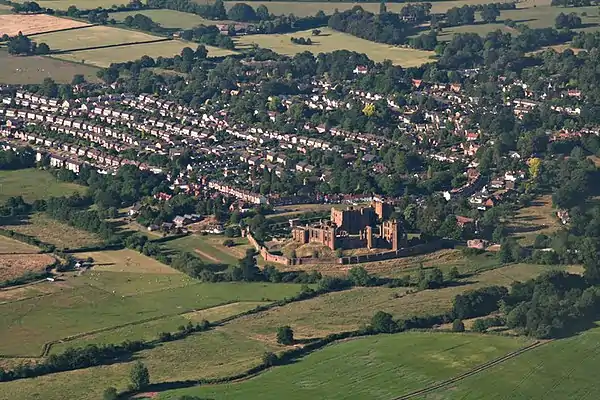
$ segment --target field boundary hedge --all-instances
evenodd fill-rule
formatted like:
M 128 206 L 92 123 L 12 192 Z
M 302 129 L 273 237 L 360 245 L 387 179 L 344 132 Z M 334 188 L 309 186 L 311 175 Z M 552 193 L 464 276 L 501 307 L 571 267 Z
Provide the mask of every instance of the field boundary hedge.
M 36 36 L 46 34 L 63 32 L 67 31 L 78 30 L 92 27 L 96 26 L 100 26 L 97 24 L 90 24 L 86 25 L 59 29 L 40 32 L 39 32 L 34 33 L 26 35 L 30 38 L 34 38 Z
M 145 41 L 131 42 L 118 44 L 106 45 L 93 46 L 84 48 L 79 48 L 63 50 L 52 50 L 48 55 L 52 55 L 72 53 L 89 50 L 93 50 L 111 48 L 124 47 L 129 46 L 146 44 L 159 43 L 167 41 L 171 41 L 174 39 L 168 38 L 161 38 L 159 39 Z

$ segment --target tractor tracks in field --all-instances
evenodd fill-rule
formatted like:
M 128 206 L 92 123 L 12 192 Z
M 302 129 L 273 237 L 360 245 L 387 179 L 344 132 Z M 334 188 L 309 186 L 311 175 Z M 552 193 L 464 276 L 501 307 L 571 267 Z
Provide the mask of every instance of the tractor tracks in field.
M 487 362 L 459 375 L 443 381 L 433 384 L 429 386 L 392 399 L 393 400 L 404 400 L 413 399 L 436 391 L 459 382 L 467 378 L 485 371 L 534 349 L 553 341 L 551 340 L 539 340 L 517 350 L 495 359 Z

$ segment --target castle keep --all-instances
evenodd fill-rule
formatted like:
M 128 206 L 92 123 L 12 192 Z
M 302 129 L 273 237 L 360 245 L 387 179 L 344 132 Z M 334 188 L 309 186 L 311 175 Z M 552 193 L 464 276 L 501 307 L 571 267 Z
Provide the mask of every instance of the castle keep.
M 376 248 L 389 249 L 395 252 L 406 244 L 406 236 L 402 225 L 394 219 L 389 219 L 393 211 L 393 206 L 387 202 L 373 201 L 370 206 L 357 209 L 350 207 L 345 210 L 331 209 L 330 220 L 309 225 L 293 227 L 292 232 L 293 240 L 301 244 L 318 243 L 328 247 L 333 250 L 339 249 L 366 248 L 371 249 Z

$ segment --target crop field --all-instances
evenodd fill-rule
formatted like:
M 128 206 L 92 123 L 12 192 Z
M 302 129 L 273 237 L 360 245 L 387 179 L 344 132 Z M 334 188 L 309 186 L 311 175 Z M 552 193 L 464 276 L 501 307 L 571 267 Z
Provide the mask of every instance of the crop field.
M 44 271 L 46 267 L 54 262 L 55 260 L 52 256 L 45 254 L 2 254 L 0 257 L 0 282 L 19 277 L 28 272 L 39 272 Z
M 30 15 L 25 15 L 16 14 L 12 15 L 0 15 L 0 36 L 6 34 L 10 36 L 14 36 L 21 32 L 25 35 L 29 35 L 33 34 L 77 27 L 87 26 L 90 24 L 69 19 L 60 18 L 44 14 Z
M 595 371 L 596 367 L 600 361 L 600 328 L 595 328 L 572 337 L 555 341 L 519 356 L 482 373 L 469 377 L 449 388 L 435 392 L 425 397 L 427 400 L 448 399 L 474 400 L 483 398 L 493 400 L 508 399 L 536 400 L 553 399 L 570 399 L 587 400 L 596 399 L 600 386 Z
M 411 294 L 409 288 L 387 288 L 383 287 L 367 288 L 356 288 L 351 290 L 327 294 L 316 298 L 279 307 L 257 314 L 246 316 L 225 325 L 220 330 L 243 332 L 252 337 L 269 342 L 275 342 L 276 328 L 287 324 L 293 328 L 296 336 L 303 339 L 319 337 L 336 332 L 356 329 L 368 323 L 373 315 L 378 311 L 385 311 L 397 318 L 407 318 L 417 315 L 427 315 L 443 313 L 451 310 L 454 297 L 465 291 L 492 285 L 509 285 L 514 281 L 524 281 L 550 269 L 549 267 L 523 264 L 515 264 L 484 272 L 462 280 L 462 284 L 441 289 L 420 291 Z
M 55 245 L 58 249 L 73 249 L 98 244 L 102 242 L 101 238 L 92 233 L 72 227 L 64 223 L 52 219 L 42 214 L 33 214 L 29 217 L 0 226 L 0 227 L 38 238 L 41 241 Z
M 244 257 L 246 250 L 252 248 L 247 239 L 243 238 L 236 238 L 232 239 L 236 245 L 232 247 L 225 247 L 222 243 L 229 238 L 221 235 L 191 235 L 165 242 L 164 246 L 172 250 L 189 252 L 196 255 L 207 263 L 219 263 L 233 265 L 237 264 L 238 260 Z
M 337 50 L 346 50 L 364 53 L 373 60 L 379 62 L 389 59 L 395 64 L 407 67 L 418 66 L 424 63 L 433 61 L 430 57 L 435 53 L 431 52 L 399 47 L 369 41 L 347 34 L 335 31 L 329 28 L 323 28 L 321 35 L 315 37 L 311 36 L 312 30 L 303 31 L 286 34 L 264 34 L 243 36 L 238 38 L 236 43 L 240 48 L 251 46 L 255 44 L 263 48 L 267 48 L 281 54 L 292 55 L 306 51 L 317 54 Z M 294 44 L 290 42 L 291 37 L 310 37 L 313 42 L 311 46 Z
M 26 57 L 12 56 L 4 49 L 0 49 L 0 77 L 0 83 L 5 84 L 39 84 L 46 78 L 51 78 L 58 83 L 70 83 L 74 75 L 79 74 L 83 75 L 88 82 L 98 82 L 96 74 L 98 69 L 91 66 L 86 66 L 40 56 L 30 56 Z M 0 198 L 3 194 L 4 193 L 0 193 Z
M 50 33 L 37 35 L 34 37 L 36 42 L 44 42 L 48 44 L 53 51 L 66 51 L 78 49 L 82 49 L 99 46 L 120 45 L 129 43 L 150 42 L 162 39 L 161 37 L 153 36 L 145 33 L 104 26 L 91 26 L 91 27 L 75 31 L 76 32 L 67 31 Z
M 406 333 L 357 339 L 326 347 L 293 364 L 276 368 L 243 382 L 186 389 L 163 393 L 159 399 L 175 399 L 183 395 L 194 395 L 203 398 L 250 399 L 304 399 L 311 398 L 342 399 L 377 399 L 388 400 L 435 382 L 460 374 L 475 366 L 515 350 L 525 345 L 525 341 L 509 337 L 442 333 Z
M 10 171 L 6 170 L 0 171 L 0 202 L 3 202 L 10 197 L 17 196 L 22 196 L 25 200 L 30 202 L 38 199 L 42 199 L 59 196 L 68 195 L 78 192 L 83 193 L 87 189 L 76 184 L 63 182 L 59 181 L 47 171 L 35 169 L 25 169 L 21 170 Z
M 3 236 L 0 236 L 0 254 L 33 254 L 38 253 L 40 249 L 34 246 Z
M 145 10 L 122 12 L 117 12 L 109 14 L 109 19 L 113 18 L 118 22 L 122 22 L 129 16 L 133 16 L 137 14 L 141 14 L 150 18 L 155 22 L 166 28 L 190 29 L 199 25 L 206 25 L 225 24 L 231 21 L 216 21 L 205 19 L 195 14 L 188 13 L 164 9 L 158 10 Z
M 52 58 L 101 67 L 107 67 L 112 63 L 120 63 L 139 59 L 145 55 L 155 58 L 160 57 L 171 57 L 180 54 L 184 47 L 189 47 L 195 50 L 198 44 L 175 40 L 169 40 L 160 42 L 121 46 L 112 48 L 107 48 L 77 51 L 77 52 L 53 55 Z M 206 46 L 209 57 L 218 57 L 230 55 L 236 53 L 228 50 L 210 46 Z
M 299 289 L 300 285 L 250 283 L 228 284 L 208 284 L 192 282 L 186 277 L 179 275 L 148 274 L 97 272 L 92 270 L 80 276 L 67 277 L 62 283 L 63 290 L 44 297 L 31 298 L 18 302 L 0 305 L 0 355 L 38 355 L 44 343 L 82 333 L 93 333 L 97 330 L 114 328 L 126 325 L 175 316 L 231 302 L 254 301 L 273 301 L 295 294 Z

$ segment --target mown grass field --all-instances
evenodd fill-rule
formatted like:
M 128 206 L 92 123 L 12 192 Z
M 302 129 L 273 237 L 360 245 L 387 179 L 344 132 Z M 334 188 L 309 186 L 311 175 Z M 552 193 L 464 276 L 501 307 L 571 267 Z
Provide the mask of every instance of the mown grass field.
M 369 41 L 347 34 L 335 31 L 329 28 L 321 28 L 322 34 L 316 37 L 311 36 L 312 30 L 303 31 L 287 34 L 274 34 L 270 35 L 264 34 L 242 36 L 237 39 L 236 44 L 241 48 L 251 46 L 255 44 L 263 48 L 267 48 L 281 54 L 292 55 L 306 51 L 316 54 L 338 50 L 348 50 L 366 54 L 372 60 L 381 62 L 387 59 L 391 60 L 394 64 L 406 67 L 417 66 L 433 60 L 429 58 L 435 53 L 431 52 L 393 46 Z M 290 37 L 299 37 L 310 38 L 313 42 L 311 46 L 294 44 L 290 42 Z
M 405 333 L 357 339 L 326 347 L 293 364 L 276 368 L 243 382 L 178 390 L 161 394 L 159 399 L 176 399 L 182 395 L 196 395 L 202 398 L 229 399 L 297 399 L 319 398 L 326 399 L 377 399 L 388 400 L 435 382 L 457 375 L 487 361 L 498 357 L 523 346 L 527 341 L 507 337 L 464 334 Z
M 43 343 L 64 338 L 69 336 L 146 320 L 171 317 L 193 311 L 231 302 L 252 301 L 271 301 L 295 294 L 300 289 L 299 285 L 251 283 L 214 284 L 206 283 L 197 283 L 182 275 L 125 272 L 96 272 L 92 270 L 80 276 L 67 276 L 64 282 L 60 282 L 62 290 L 47 296 L 30 298 L 17 302 L 0 305 L 0 355 L 39 355 Z
M 198 378 L 202 377 L 211 378 L 227 376 L 239 373 L 259 363 L 264 352 L 275 350 L 272 346 L 240 336 L 217 331 L 210 331 L 190 336 L 183 340 L 165 343 L 156 348 L 137 353 L 135 357 L 146 365 L 150 372 L 151 382 L 164 382 Z M 129 374 L 133 361 L 117 364 L 43 376 L 38 378 L 3 383 L 0 399 L 23 400 L 39 399 L 50 400 L 76 399 L 81 400 L 97 400 L 102 398 L 103 391 L 110 385 L 124 391 L 129 383 Z
M 68 183 L 59 181 L 47 171 L 35 169 L 23 169 L 25 170 L 5 171 L 0 171 L 0 202 L 6 201 L 9 197 L 18 196 L 22 196 L 25 200 L 30 202 L 39 199 L 73 194 L 76 192 L 84 193 L 86 188 L 72 183 Z
M 159 10 L 145 10 L 111 13 L 108 18 L 113 18 L 118 22 L 122 22 L 129 16 L 133 16 L 137 14 L 141 14 L 150 18 L 155 22 L 166 28 L 190 29 L 199 25 L 206 25 L 225 24 L 232 21 L 215 21 L 203 18 L 195 14 L 188 13 L 164 9 Z
M 532 201 L 531 205 L 519 209 L 515 216 L 509 222 L 508 229 L 511 235 L 520 241 L 521 245 L 532 246 L 537 235 L 542 234 L 550 235 L 560 229 L 562 225 L 556 215 L 556 209 L 552 207 L 552 200 L 550 195 L 544 195 Z
M 189 47 L 195 50 L 199 44 L 175 40 L 170 40 L 161 42 L 122 46 L 112 48 L 94 49 L 54 55 L 52 57 L 56 59 L 64 60 L 99 67 L 107 67 L 112 63 L 120 63 L 139 59 L 145 55 L 155 58 L 160 57 L 172 57 L 180 54 L 185 47 Z M 234 52 L 210 46 L 206 46 L 209 57 L 219 57 L 234 54 Z
M 113 45 L 119 45 L 127 43 L 148 42 L 160 39 L 162 37 L 153 36 L 145 33 L 105 26 L 93 26 L 86 28 L 73 31 L 66 31 L 43 34 L 34 36 L 36 42 L 40 43 L 43 42 L 47 43 L 53 51 L 65 51 L 98 46 Z
M 509 399 L 535 400 L 558 399 L 569 399 L 588 400 L 597 399 L 600 386 L 596 373 L 597 366 L 600 361 L 600 329 L 598 327 L 566 339 L 558 340 L 526 353 L 482 373 L 468 378 L 451 387 L 433 393 L 424 398 L 428 400 L 447 399 L 474 400 L 483 398 L 492 400 Z
M 52 78 L 58 83 L 70 83 L 74 75 L 79 74 L 83 75 L 88 82 L 98 82 L 96 74 L 98 69 L 94 67 L 81 65 L 68 62 L 47 57 L 35 56 L 22 57 L 9 55 L 5 49 L 0 49 L 0 77 L 0 83 L 5 84 L 39 84 L 46 78 Z
M 41 241 L 55 245 L 58 249 L 73 249 L 100 244 L 103 240 L 98 236 L 89 232 L 72 227 L 66 224 L 50 218 L 39 212 L 28 217 L 18 220 L 10 220 L 0 227 L 38 238 Z
M 223 242 L 229 238 L 222 235 L 191 235 L 168 241 L 164 243 L 164 247 L 171 250 L 188 252 L 194 254 L 207 263 L 213 263 L 236 265 L 239 259 L 243 258 L 247 249 L 252 248 L 247 239 L 243 238 L 232 238 L 236 245 L 232 247 L 227 247 L 223 246 Z

